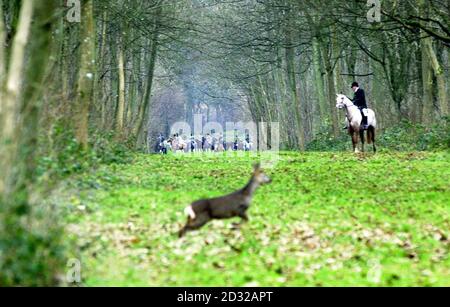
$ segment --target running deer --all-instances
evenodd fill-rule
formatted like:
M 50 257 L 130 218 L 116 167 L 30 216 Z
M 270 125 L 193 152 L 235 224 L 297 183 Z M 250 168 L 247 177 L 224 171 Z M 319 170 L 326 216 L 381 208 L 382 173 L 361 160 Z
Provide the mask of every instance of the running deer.
M 271 179 L 264 173 L 259 164 L 254 166 L 254 173 L 247 185 L 243 188 L 235 192 L 228 195 L 216 198 L 199 200 L 194 202 L 184 210 L 187 217 L 187 223 L 179 232 L 179 237 L 183 237 L 188 231 L 195 230 L 200 228 L 213 219 L 227 219 L 235 217 L 240 217 L 244 223 L 248 221 L 247 211 L 250 205 L 254 193 L 259 186 L 270 183 Z

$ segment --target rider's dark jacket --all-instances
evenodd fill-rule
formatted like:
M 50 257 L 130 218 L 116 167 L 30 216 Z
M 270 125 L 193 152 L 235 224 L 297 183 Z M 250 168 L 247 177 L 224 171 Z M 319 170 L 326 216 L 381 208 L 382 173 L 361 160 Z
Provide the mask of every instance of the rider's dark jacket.
M 365 92 L 360 87 L 356 92 L 353 99 L 353 103 L 360 109 L 367 108 L 367 105 L 365 96 Z

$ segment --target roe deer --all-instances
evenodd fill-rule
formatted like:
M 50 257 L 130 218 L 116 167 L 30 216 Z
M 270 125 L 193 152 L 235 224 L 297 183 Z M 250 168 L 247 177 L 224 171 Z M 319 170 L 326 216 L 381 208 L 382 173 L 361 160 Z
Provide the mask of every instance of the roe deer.
M 254 173 L 247 185 L 243 188 L 235 192 L 228 195 L 216 198 L 199 200 L 194 202 L 185 209 L 185 214 L 188 216 L 186 225 L 179 231 L 179 237 L 183 237 L 187 231 L 195 230 L 200 228 L 213 219 L 226 219 L 236 217 L 240 217 L 244 223 L 249 220 L 246 212 L 249 207 L 254 193 L 259 186 L 270 183 L 271 179 L 262 171 L 259 164 L 254 166 Z

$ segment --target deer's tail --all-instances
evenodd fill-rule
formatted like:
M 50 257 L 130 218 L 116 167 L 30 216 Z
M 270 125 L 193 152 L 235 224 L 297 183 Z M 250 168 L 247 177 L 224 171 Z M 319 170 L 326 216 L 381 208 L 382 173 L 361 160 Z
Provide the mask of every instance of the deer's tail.
M 187 207 L 186 207 L 184 211 L 185 214 L 192 220 L 194 220 L 196 217 L 196 215 L 192 207 L 192 205 L 191 205 Z

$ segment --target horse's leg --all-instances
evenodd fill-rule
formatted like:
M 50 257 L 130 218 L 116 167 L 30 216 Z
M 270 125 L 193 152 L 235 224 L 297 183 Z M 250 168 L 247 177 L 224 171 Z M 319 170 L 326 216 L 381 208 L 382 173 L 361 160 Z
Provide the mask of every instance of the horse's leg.
M 358 137 L 356 132 L 352 131 L 351 133 L 352 141 L 353 148 L 353 152 L 357 153 L 357 147 Z
M 373 150 L 375 154 L 377 150 L 375 142 L 375 134 L 376 136 L 375 132 L 376 132 L 374 127 L 372 125 L 370 128 L 369 126 L 369 130 L 371 133 L 371 139 L 373 146 Z
M 365 150 L 364 145 L 365 147 L 365 139 L 364 130 L 360 130 L 360 137 L 362 145 L 362 152 L 366 151 Z

